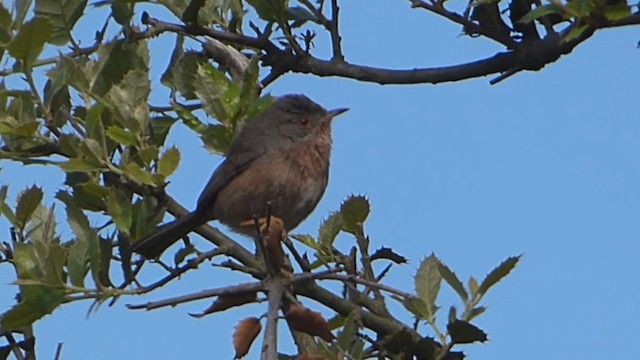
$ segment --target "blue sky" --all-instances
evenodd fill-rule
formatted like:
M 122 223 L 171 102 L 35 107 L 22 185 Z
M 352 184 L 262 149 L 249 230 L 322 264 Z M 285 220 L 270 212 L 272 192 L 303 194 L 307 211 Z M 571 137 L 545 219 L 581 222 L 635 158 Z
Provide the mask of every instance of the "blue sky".
M 382 86 L 341 79 L 289 74 L 268 88 L 271 94 L 304 93 L 327 108 L 348 107 L 352 110 L 335 121 L 331 180 L 319 207 L 295 232 L 314 233 L 323 218 L 351 193 L 368 195 L 373 208 L 365 229 L 372 239 L 372 249 L 387 245 L 410 259 L 410 264 L 394 268 L 385 282 L 408 291 L 413 291 L 413 275 L 422 257 L 434 252 L 464 280 L 471 274 L 479 278 L 509 255 L 525 254 L 515 272 L 491 291 L 483 303 L 490 308 L 476 323 L 489 334 L 490 342 L 460 348 L 472 359 L 622 359 L 639 358 L 636 323 L 640 320 L 637 255 L 640 251 L 640 124 L 637 112 L 640 51 L 636 48 L 640 35 L 638 28 L 601 31 L 569 55 L 535 73 L 520 73 L 497 85 L 488 85 L 489 77 L 441 85 Z M 142 359 L 208 358 L 231 359 L 233 351 L 230 339 L 234 324 L 244 316 L 260 316 L 267 308 L 261 304 L 195 320 L 186 314 L 203 310 L 208 301 L 150 312 L 128 311 L 124 305 L 246 281 L 245 277 L 205 265 L 169 286 L 145 297 L 121 299 L 113 308 L 104 307 L 87 318 L 88 302 L 66 305 L 35 325 L 39 357 L 52 358 L 57 342 L 64 342 L 63 359 L 112 359 L 120 357 Z M 459 36 L 460 29 L 423 11 L 411 10 L 407 1 L 371 1 L 366 3 L 345 0 L 341 11 L 345 56 L 351 62 L 391 68 L 442 66 L 469 61 L 492 54 L 500 48 L 485 40 Z M 178 124 L 167 141 L 183 151 L 183 165 L 172 179 L 167 191 L 188 207 L 193 207 L 199 192 L 220 159 L 206 153 L 192 133 Z M 52 192 L 62 184 L 63 175 L 55 170 L 1 163 L 0 182 L 11 184 L 12 195 L 33 182 Z M 156 82 L 166 65 L 173 42 L 163 38 L 152 41 L 152 76 Z M 12 268 L 3 265 L 0 270 L 0 310 L 13 303 Z M 448 288 L 438 302 L 445 310 L 457 300 Z M 166 104 L 166 92 L 153 90 L 153 104 Z M 279 339 L 283 350 L 291 350 L 290 338 L 284 331 Z M 8 237 L 8 223 L 0 218 L 0 241 Z M 78 25 L 78 32 L 94 33 L 91 22 Z M 316 53 L 328 56 L 326 44 L 321 40 Z M 344 236 L 338 242 L 345 250 L 353 240 Z M 401 308 L 393 304 L 392 311 L 407 319 Z M 259 346 L 255 345 L 248 358 L 257 358 Z M 318 311 L 322 306 L 307 300 L 306 305 Z M 159 273 L 146 273 L 143 278 L 150 281 Z

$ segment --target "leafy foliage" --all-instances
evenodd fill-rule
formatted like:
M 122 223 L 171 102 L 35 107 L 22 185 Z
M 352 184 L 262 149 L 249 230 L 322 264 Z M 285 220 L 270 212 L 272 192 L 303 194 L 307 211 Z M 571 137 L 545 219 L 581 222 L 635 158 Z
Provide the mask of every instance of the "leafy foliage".
M 167 266 L 160 258 L 155 264 L 168 271 L 166 276 L 144 286 L 137 277 L 146 262 L 131 253 L 131 244 L 155 229 L 167 211 L 179 216 L 182 210 L 164 189 L 183 161 L 179 147 L 166 144 L 167 136 L 176 123 L 191 130 L 211 153 L 225 155 L 241 128 L 274 101 L 264 88 L 289 71 L 331 75 L 335 68 L 352 69 L 341 54 L 336 9 L 321 8 L 323 2 L 227 0 L 213 1 L 161 0 L 155 3 L 182 20 L 181 24 L 166 23 L 138 10 L 141 1 L 102 1 L 90 5 L 111 7 L 105 25 L 81 30 L 96 34 L 94 44 L 79 44 L 76 25 L 87 11 L 87 0 L 18 1 L 11 10 L 0 4 L 0 57 L 8 67 L 1 70 L 3 78 L 19 74 L 21 86 L 0 82 L 0 159 L 29 165 L 42 164 L 56 167 L 66 178 L 53 197 L 35 185 L 18 192 L 4 184 L 0 188 L 0 213 L 11 225 L 10 241 L 0 243 L 0 263 L 12 265 L 16 273 L 17 303 L 1 313 L 0 333 L 16 333 L 67 303 L 90 299 L 94 310 L 107 301 L 115 302 L 123 296 L 148 293 L 220 255 L 229 259 L 215 265 L 244 272 L 257 281 L 212 292 L 217 300 L 195 318 L 262 301 L 261 293 L 273 301 L 274 287 L 287 293 L 280 303 L 291 328 L 307 337 L 307 347 L 300 350 L 301 358 L 359 359 L 385 355 L 390 358 L 457 359 L 464 355 L 450 350 L 454 345 L 486 341 L 487 335 L 471 322 L 487 309 L 480 303 L 488 291 L 511 272 L 521 257 L 511 257 L 495 268 L 480 283 L 472 276 L 466 284 L 433 253 L 421 262 L 414 278 L 415 292 L 410 294 L 382 283 L 388 272 L 409 260 L 386 246 L 370 254 L 370 239 L 365 226 L 372 207 L 367 197 L 352 194 L 322 222 L 316 235 L 291 235 L 311 253 L 300 255 L 282 231 L 273 234 L 261 227 L 257 244 L 265 249 L 266 259 L 256 259 L 253 252 L 212 228 L 204 233 L 217 248 L 207 251 L 188 241 L 174 253 Z M 469 4 L 471 15 L 454 17 L 469 35 L 500 33 L 510 39 L 526 38 L 526 24 L 545 24 L 553 15 L 570 23 L 558 36 L 565 42 L 577 42 L 591 32 L 631 16 L 631 7 L 625 2 L 573 0 L 566 3 L 530 4 L 520 16 L 510 15 L 511 27 L 499 29 L 502 1 L 480 1 Z M 149 39 L 167 33 L 177 34 L 170 60 L 158 84 L 151 80 Z M 262 330 L 261 318 L 251 317 L 239 322 L 232 340 L 237 356 L 244 356 Z M 419 331 L 391 316 L 385 308 L 390 292 L 418 321 L 426 321 L 430 329 Z M 459 295 L 463 307 L 450 306 L 445 332 L 437 317 L 442 279 Z M 312 52 L 317 28 L 328 30 L 332 43 L 332 61 L 318 62 Z M 337 314 L 330 320 L 299 302 L 304 296 L 314 298 Z M 149 100 L 153 87 L 163 85 L 170 94 L 163 105 L 152 105 Z M 325 280 L 340 281 L 344 289 L 341 297 L 321 287 Z M 68 223 L 72 233 L 64 234 L 56 222 L 57 213 Z M 265 337 L 279 317 L 267 316 Z M 338 248 L 343 238 L 354 243 L 347 252 Z M 379 335 L 377 339 L 361 336 L 371 330 Z M 325 64 L 327 73 L 318 70 L 312 64 Z M 8 348 L 0 346 L 0 358 Z M 372 72 L 358 71 L 358 77 Z

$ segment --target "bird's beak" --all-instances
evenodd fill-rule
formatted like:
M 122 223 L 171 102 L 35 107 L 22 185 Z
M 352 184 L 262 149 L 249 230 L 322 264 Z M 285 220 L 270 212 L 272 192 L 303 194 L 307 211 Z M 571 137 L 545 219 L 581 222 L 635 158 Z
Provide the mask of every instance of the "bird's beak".
M 347 108 L 339 108 L 337 109 L 331 110 L 327 112 L 327 118 L 332 119 L 344 113 L 350 109 Z

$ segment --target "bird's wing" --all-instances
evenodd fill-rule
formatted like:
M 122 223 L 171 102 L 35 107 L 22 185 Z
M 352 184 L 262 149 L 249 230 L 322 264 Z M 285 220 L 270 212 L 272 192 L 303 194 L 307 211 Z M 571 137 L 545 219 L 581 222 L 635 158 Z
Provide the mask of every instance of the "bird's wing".
M 231 148 L 227 157 L 214 172 L 203 190 L 197 202 L 197 211 L 210 211 L 217 198 L 218 193 L 237 176 L 247 169 L 250 164 L 268 151 L 268 143 L 265 145 L 265 139 L 260 136 L 250 138 L 238 139 Z

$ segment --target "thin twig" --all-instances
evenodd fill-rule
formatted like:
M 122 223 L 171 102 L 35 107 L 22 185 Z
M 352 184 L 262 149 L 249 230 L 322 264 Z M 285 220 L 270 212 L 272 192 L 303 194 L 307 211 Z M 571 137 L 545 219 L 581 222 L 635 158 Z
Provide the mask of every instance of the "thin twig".
M 409 293 L 405 292 L 386 285 L 377 283 L 373 281 L 366 280 L 354 275 L 334 274 L 328 274 L 321 276 L 317 277 L 318 280 L 336 280 L 341 281 L 347 284 L 353 282 L 363 285 L 379 289 L 399 296 L 405 298 L 410 298 L 414 296 Z
M 25 360 L 25 358 L 22 352 L 21 351 L 19 346 L 15 339 L 11 333 L 12 332 L 7 332 L 5 335 L 13 353 L 17 360 Z
M 63 344 L 62 342 L 59 342 L 56 347 L 56 351 L 54 356 L 54 360 L 59 360 L 61 359 L 61 355 Z
M 458 13 L 447 10 L 440 2 L 428 2 L 420 0 L 411 0 L 411 7 L 424 9 L 444 17 L 453 22 L 463 25 L 464 28 L 484 36 L 503 45 L 509 49 L 516 49 L 519 44 L 508 35 L 492 31 L 483 26 L 479 25 Z
M 147 310 L 152 310 L 163 307 L 172 306 L 189 302 L 213 297 L 217 296 L 230 295 L 249 292 L 264 291 L 265 288 L 262 282 L 249 282 L 251 283 L 246 283 L 214 289 L 205 290 L 194 293 L 152 302 L 148 302 L 145 304 L 128 304 L 127 308 L 134 310 L 144 309 Z
M 330 31 L 332 43 L 332 50 L 333 54 L 332 61 L 344 61 L 344 56 L 342 52 L 341 45 L 341 37 L 339 31 L 339 11 L 340 11 L 337 0 L 331 0 L 331 5 L 332 17 L 330 23 Z

